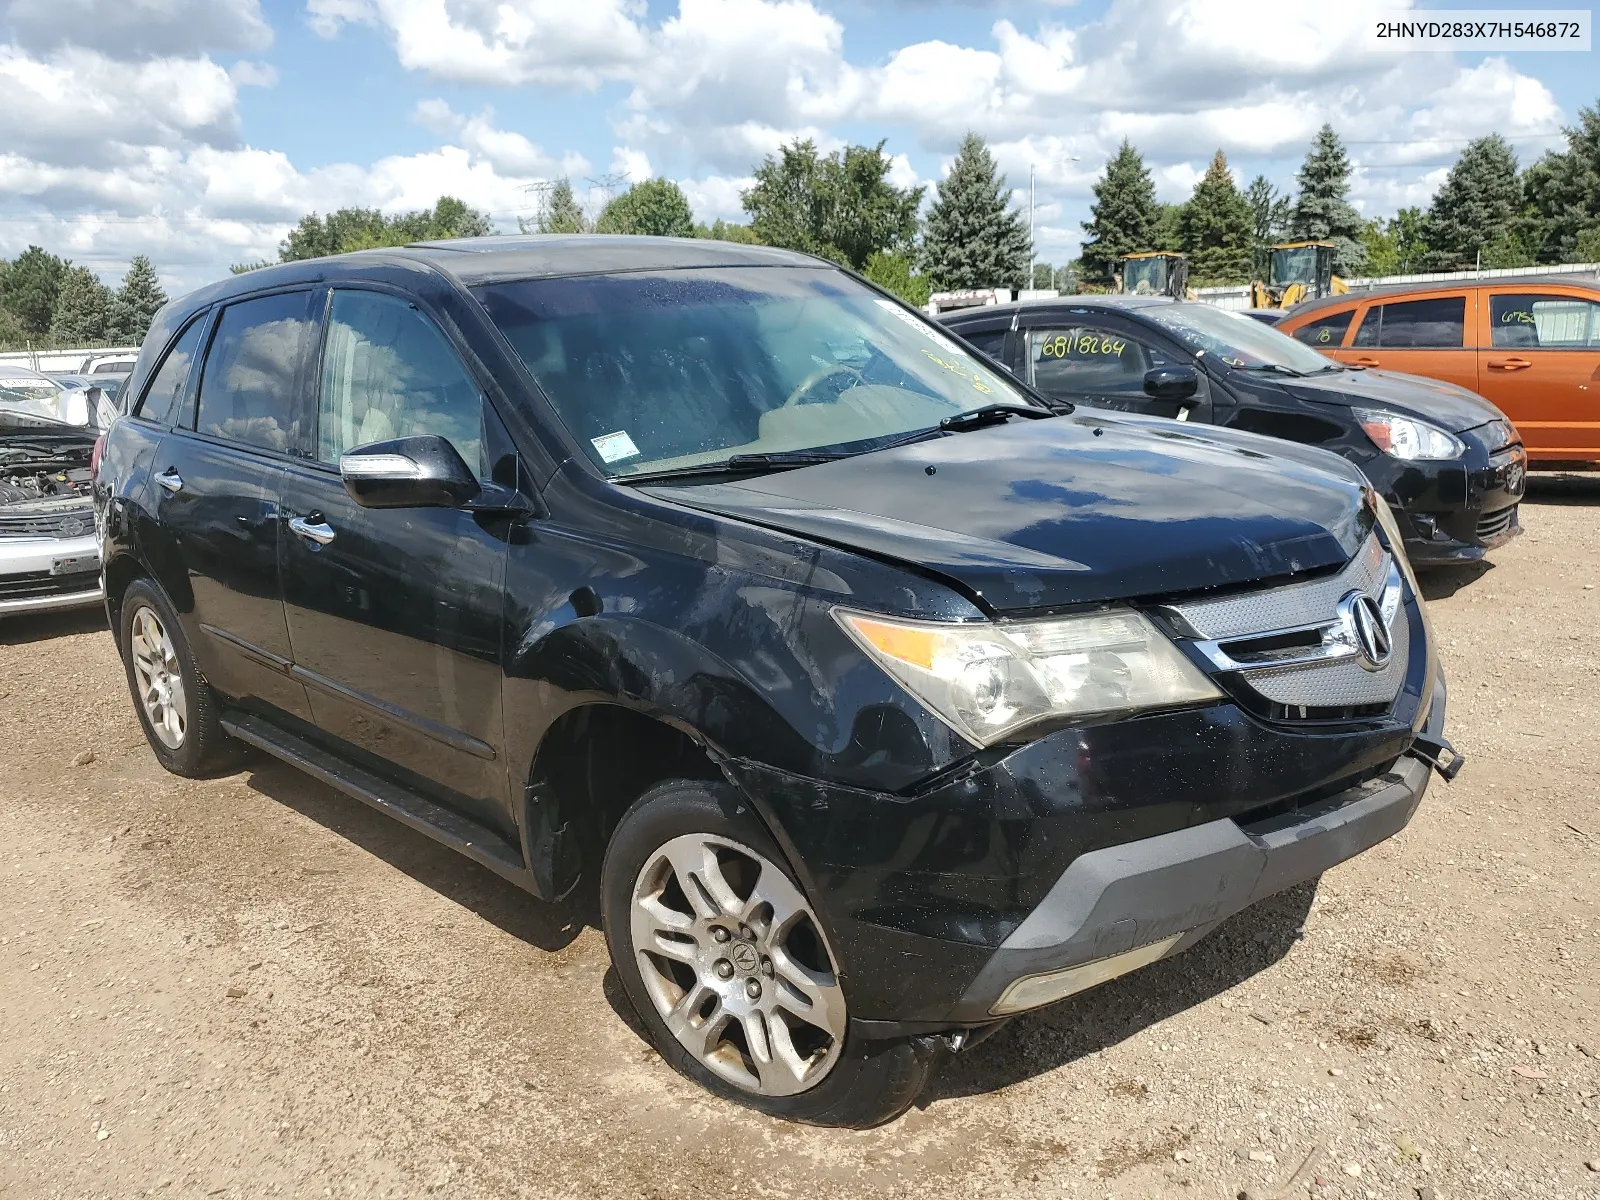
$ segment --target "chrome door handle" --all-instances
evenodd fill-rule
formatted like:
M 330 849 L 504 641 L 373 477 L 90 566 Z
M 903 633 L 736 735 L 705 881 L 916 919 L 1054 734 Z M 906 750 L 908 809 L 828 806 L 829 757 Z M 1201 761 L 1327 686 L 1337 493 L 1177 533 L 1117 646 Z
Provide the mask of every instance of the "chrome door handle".
M 156 476 L 154 481 L 170 493 L 177 494 L 183 487 L 183 480 L 175 468 L 169 467 L 166 471 Z
M 330 544 L 335 538 L 336 534 L 332 527 L 324 522 L 313 523 L 302 517 L 293 517 L 288 523 L 291 531 L 306 540 L 320 546 Z

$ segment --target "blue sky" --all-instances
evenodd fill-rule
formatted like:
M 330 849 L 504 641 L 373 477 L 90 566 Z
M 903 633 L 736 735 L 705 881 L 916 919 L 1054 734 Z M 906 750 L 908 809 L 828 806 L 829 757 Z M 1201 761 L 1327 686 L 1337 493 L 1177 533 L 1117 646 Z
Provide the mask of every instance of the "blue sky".
M 1219 147 L 1242 182 L 1259 171 L 1287 189 L 1316 126 L 1331 120 L 1359 165 L 1351 197 L 1370 216 L 1425 201 L 1466 139 L 1496 130 L 1511 138 L 1525 162 L 1563 142 L 1552 134 L 1600 96 L 1594 53 L 1378 53 L 1367 32 L 1395 0 L 1116 0 L 1076 3 L 772 0 L 168 0 L 0 0 L 0 257 L 37 242 L 114 277 L 134 252 L 150 253 L 173 289 L 201 284 L 237 261 L 268 256 L 299 213 L 359 203 L 393 211 L 424 206 L 445 190 L 492 213 L 507 230 L 535 208 L 538 182 L 565 172 L 595 206 L 585 179 L 662 174 L 679 180 L 702 219 L 739 218 L 738 194 L 759 157 L 797 135 L 826 145 L 886 140 L 898 182 L 935 184 L 968 127 L 986 136 L 1024 205 L 1029 165 L 1036 167 L 1039 257 L 1059 262 L 1075 254 L 1094 176 L 1124 135 L 1144 151 L 1164 199 L 1180 200 Z

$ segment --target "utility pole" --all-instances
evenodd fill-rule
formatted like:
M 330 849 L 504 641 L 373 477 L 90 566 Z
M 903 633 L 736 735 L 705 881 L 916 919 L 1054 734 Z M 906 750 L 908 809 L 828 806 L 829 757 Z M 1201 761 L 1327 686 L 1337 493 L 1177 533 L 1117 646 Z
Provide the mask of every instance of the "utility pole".
M 1033 289 L 1035 282 L 1036 248 L 1035 231 L 1035 162 L 1030 159 L 1029 170 L 1029 218 L 1030 252 L 1028 278 L 1027 282 L 1029 289 Z M 1079 156 L 1066 156 L 1061 158 L 1042 160 L 1047 164 L 1075 162 L 1081 161 Z

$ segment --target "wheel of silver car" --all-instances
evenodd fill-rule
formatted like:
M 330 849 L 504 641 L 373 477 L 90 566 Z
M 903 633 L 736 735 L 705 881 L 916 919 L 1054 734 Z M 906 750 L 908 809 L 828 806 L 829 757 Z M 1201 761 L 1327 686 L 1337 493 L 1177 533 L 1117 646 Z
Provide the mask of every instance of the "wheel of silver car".
M 188 723 L 188 707 L 181 667 L 175 646 L 158 614 L 150 606 L 140 606 L 133 612 L 130 623 L 129 650 L 140 701 L 151 730 L 166 747 L 175 751 L 183 745 Z
M 697 833 L 672 838 L 648 856 L 634 883 L 630 912 L 631 941 L 644 987 L 667 1029 L 700 1064 L 726 1082 L 761 1097 L 793 1096 L 819 1085 L 838 1061 L 846 1036 L 846 1009 L 836 966 L 812 909 L 785 873 L 756 850 L 726 837 Z

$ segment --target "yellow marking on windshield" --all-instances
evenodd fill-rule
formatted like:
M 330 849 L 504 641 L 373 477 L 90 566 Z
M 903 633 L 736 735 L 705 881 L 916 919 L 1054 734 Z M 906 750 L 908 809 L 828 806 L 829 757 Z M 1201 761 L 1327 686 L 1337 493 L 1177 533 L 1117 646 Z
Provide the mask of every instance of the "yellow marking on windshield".
M 963 365 L 951 362 L 937 355 L 926 348 L 922 348 L 921 352 L 936 364 L 953 373 L 967 380 L 975 389 L 984 394 L 990 394 L 993 390 L 984 380 L 982 376 L 974 372 L 970 373 Z
M 1090 357 L 1101 355 L 1120 357 L 1125 351 L 1127 344 L 1125 340 L 1088 332 L 1080 332 L 1074 338 L 1060 333 L 1054 337 L 1046 336 L 1039 345 L 1042 358 Z

